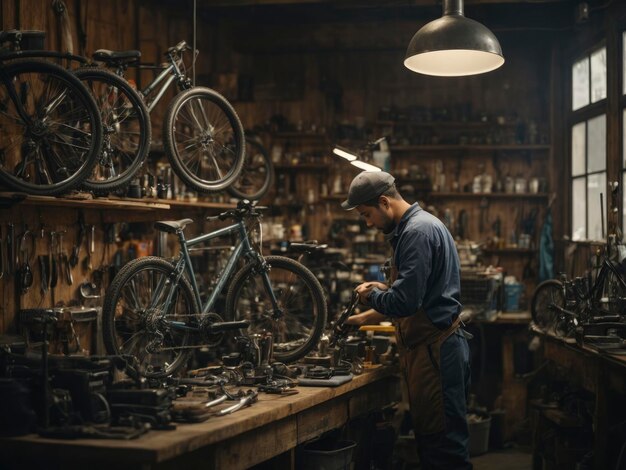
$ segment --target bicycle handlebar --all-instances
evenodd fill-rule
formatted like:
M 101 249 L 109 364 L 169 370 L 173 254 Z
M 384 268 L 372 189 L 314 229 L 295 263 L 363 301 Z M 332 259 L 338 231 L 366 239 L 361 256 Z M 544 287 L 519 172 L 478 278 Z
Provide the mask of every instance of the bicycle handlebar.
M 222 221 L 232 219 L 240 220 L 246 217 L 258 217 L 262 215 L 259 211 L 267 210 L 267 207 L 263 206 L 257 206 L 255 202 L 251 202 L 245 199 L 240 201 L 239 202 L 236 208 L 224 212 L 216 216 L 212 216 L 206 217 L 206 220 L 211 221 L 220 220 Z
M 184 39 L 178 43 L 178 44 L 174 46 L 169 48 L 165 54 L 166 56 L 175 53 L 180 53 L 190 49 L 190 48 Z

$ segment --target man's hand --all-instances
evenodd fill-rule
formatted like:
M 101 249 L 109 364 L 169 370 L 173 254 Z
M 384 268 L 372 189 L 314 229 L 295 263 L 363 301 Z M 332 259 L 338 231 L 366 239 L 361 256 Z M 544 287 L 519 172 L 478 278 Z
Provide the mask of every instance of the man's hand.
M 386 321 L 387 317 L 373 309 L 370 309 L 362 313 L 350 316 L 344 323 L 347 324 L 359 326 L 373 324 L 378 324 L 382 321 Z
M 363 283 L 357 286 L 355 290 L 359 296 L 360 302 L 365 305 L 369 305 L 368 297 L 370 293 L 374 288 L 378 288 L 380 290 L 387 290 L 388 286 L 382 282 L 378 282 L 374 281 L 375 282 L 369 282 Z

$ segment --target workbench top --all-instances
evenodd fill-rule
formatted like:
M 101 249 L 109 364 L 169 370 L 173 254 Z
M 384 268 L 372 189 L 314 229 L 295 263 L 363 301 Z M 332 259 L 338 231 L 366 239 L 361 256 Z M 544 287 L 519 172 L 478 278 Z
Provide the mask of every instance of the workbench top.
M 337 428 L 344 424 L 352 417 L 396 400 L 399 392 L 398 380 L 394 368 L 380 367 L 354 377 L 352 381 L 337 387 L 297 387 L 299 394 L 285 395 L 259 393 L 258 402 L 231 415 L 209 418 L 206 422 L 190 424 L 177 424 L 177 429 L 172 431 L 151 431 L 134 440 L 89 439 L 65 440 L 44 438 L 36 435 L 0 439 L 0 452 L 5 456 L 13 456 L 20 462 L 37 454 L 46 456 L 47 461 L 66 460 L 71 455 L 71 461 L 86 460 L 95 464 L 105 462 L 115 462 L 116 470 L 120 470 L 119 463 L 136 468 L 138 464 L 149 468 L 163 462 L 203 449 L 211 449 L 209 461 L 202 457 L 205 463 L 214 462 L 215 468 L 246 468 L 313 438 L 328 430 Z M 245 442 L 253 440 L 246 456 L 241 456 L 242 448 L 235 441 Z M 238 451 L 231 450 L 234 445 Z

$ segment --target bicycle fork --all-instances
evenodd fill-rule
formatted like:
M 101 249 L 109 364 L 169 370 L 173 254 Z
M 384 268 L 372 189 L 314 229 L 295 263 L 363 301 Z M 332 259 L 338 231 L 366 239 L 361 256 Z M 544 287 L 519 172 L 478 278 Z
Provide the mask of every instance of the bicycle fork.
M 273 313 L 272 318 L 273 320 L 277 320 L 283 317 L 284 313 L 280 307 L 270 280 L 269 275 L 270 267 L 266 261 L 259 255 L 259 266 L 258 271 L 261 276 L 265 289 L 269 295 L 272 306 Z

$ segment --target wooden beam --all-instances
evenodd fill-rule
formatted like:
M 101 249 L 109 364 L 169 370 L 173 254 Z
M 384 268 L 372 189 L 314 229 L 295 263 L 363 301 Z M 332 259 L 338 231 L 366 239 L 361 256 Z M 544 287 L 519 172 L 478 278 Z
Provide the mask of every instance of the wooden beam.
M 384 1 L 376 0 L 367 1 L 361 0 L 350 1 L 316 0 L 203 0 L 202 5 L 208 7 L 231 7 L 254 6 L 286 5 L 315 4 L 327 4 L 332 5 L 337 8 L 346 8 L 379 7 L 386 6 Z M 539 2 L 530 2 L 527 0 L 466 0 L 465 5 L 513 4 L 522 3 L 563 3 L 571 0 L 546 0 Z M 425 6 L 429 7 L 438 6 L 442 4 L 441 0 L 405 0 L 407 1 L 388 7 Z

